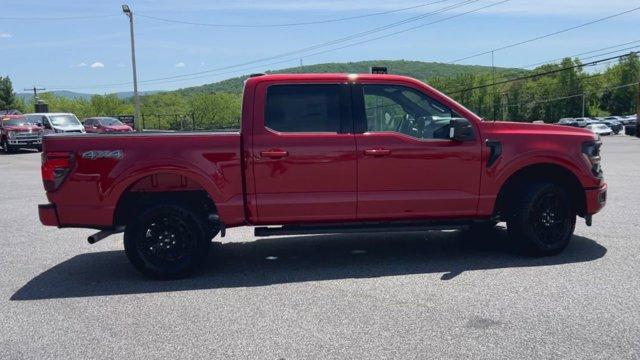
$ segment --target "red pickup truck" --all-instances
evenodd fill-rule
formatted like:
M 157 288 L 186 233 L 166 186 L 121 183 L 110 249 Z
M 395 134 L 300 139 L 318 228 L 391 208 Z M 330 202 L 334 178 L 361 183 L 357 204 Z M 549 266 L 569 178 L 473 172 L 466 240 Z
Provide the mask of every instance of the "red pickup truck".
M 84 135 L 60 134 L 45 136 L 41 172 L 49 203 L 38 207 L 41 222 L 48 226 L 94 228 L 101 231 L 88 238 L 91 243 L 123 230 L 126 254 L 137 269 L 153 277 L 172 278 L 189 275 L 206 261 L 211 238 L 231 227 L 255 226 L 256 236 L 382 231 L 418 231 L 447 228 L 491 226 L 506 220 L 511 239 L 532 255 L 550 255 L 564 250 L 571 238 L 578 215 L 587 221 L 605 205 L 607 189 L 600 166 L 600 140 L 589 130 L 552 125 L 486 121 L 421 81 L 401 76 L 374 74 L 293 74 L 251 76 L 244 85 L 241 129 L 237 132 L 93 134 Z

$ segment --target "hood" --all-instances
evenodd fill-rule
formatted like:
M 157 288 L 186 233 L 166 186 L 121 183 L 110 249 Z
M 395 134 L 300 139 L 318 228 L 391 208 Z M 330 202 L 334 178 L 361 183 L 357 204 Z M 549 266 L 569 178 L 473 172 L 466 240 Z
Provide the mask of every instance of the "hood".
M 81 130 L 84 130 L 84 126 L 80 124 L 76 124 L 78 125 L 71 125 L 57 126 L 53 126 L 55 130 L 62 131 Z
M 114 131 L 128 131 L 132 129 L 127 125 L 108 125 L 101 128 L 106 129 Z
M 482 124 L 487 127 L 487 129 L 500 133 L 527 134 L 547 134 L 562 135 L 562 134 L 579 136 L 592 137 L 594 136 L 593 132 L 587 129 L 562 125 L 538 123 L 515 122 L 501 121 L 486 121 Z
M 5 126 L 2 128 L 6 131 L 27 132 L 37 132 L 41 130 L 42 130 L 42 128 L 36 125 L 30 124 L 26 125 L 14 126 Z

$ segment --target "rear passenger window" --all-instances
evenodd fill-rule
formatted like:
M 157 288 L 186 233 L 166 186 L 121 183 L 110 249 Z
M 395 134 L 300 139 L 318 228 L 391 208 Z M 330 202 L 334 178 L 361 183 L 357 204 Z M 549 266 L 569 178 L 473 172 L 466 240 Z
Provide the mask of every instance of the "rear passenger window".
M 315 84 L 311 85 L 271 85 L 267 90 L 265 121 L 265 126 L 273 130 L 280 132 L 339 132 L 341 120 L 340 85 L 334 84 Z

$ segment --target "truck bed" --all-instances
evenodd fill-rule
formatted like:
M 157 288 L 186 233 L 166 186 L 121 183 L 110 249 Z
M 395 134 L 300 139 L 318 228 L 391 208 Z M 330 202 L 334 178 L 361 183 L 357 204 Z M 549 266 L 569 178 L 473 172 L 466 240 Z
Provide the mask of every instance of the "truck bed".
M 57 223 L 69 226 L 103 228 L 112 226 L 118 200 L 127 192 L 190 190 L 205 190 L 213 200 L 220 214 L 231 220 L 231 224 L 244 221 L 240 148 L 242 135 L 236 131 L 208 132 L 176 133 L 156 132 L 112 134 L 65 134 L 45 136 L 43 142 L 44 155 L 69 153 L 71 158 L 71 169 L 66 179 L 56 191 L 47 191 L 47 197 L 53 205 L 61 201 L 65 206 L 57 209 Z M 91 218 L 91 225 L 85 222 Z

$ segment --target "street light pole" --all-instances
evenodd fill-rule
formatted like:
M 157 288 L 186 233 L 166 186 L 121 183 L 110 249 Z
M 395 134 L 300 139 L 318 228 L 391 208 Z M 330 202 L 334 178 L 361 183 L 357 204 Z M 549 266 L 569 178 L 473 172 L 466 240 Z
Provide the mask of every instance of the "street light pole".
M 139 93 L 138 95 L 137 76 L 135 50 L 134 30 L 133 17 L 133 13 L 127 4 L 122 5 L 122 9 L 125 15 L 129 16 L 130 28 L 130 36 L 132 64 L 133 77 L 134 93 L 134 126 L 137 131 L 142 131 L 141 124 L 141 115 Z

